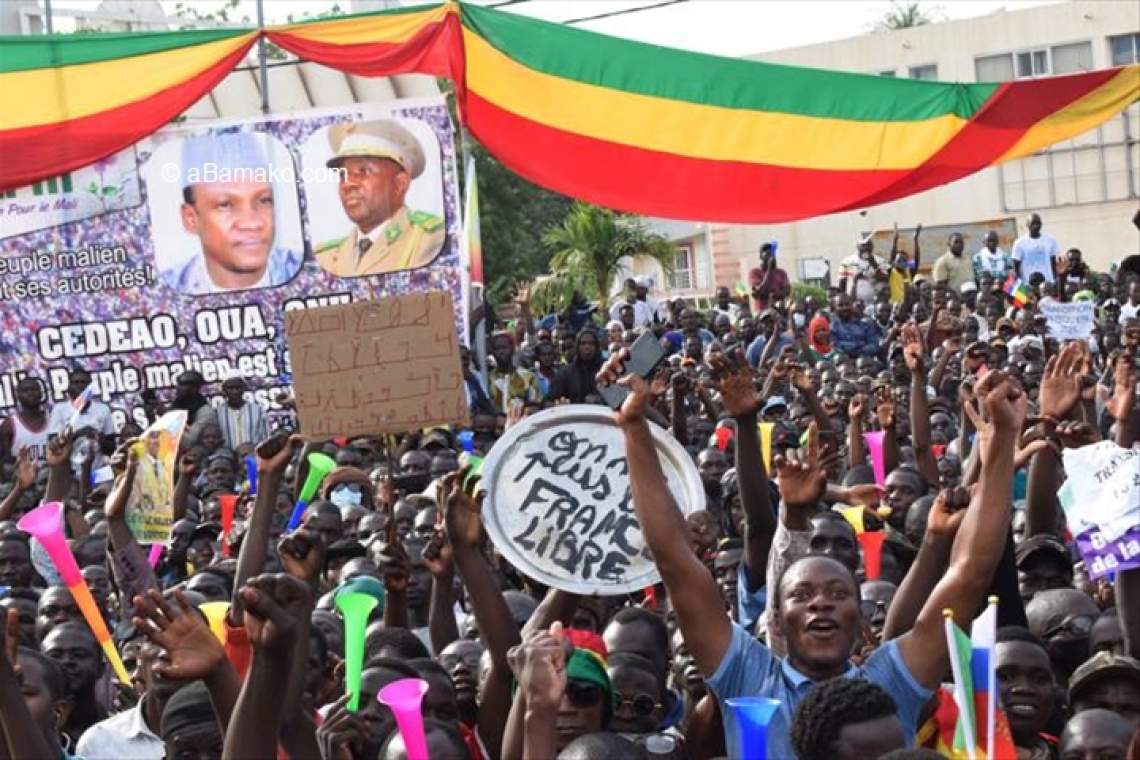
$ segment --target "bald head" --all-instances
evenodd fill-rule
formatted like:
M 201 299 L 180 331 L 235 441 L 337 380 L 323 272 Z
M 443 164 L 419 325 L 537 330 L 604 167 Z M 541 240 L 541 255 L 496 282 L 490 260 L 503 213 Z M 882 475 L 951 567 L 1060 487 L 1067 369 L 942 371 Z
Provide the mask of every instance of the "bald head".
M 1079 713 L 1071 718 L 1067 724 L 1061 738 L 1061 756 L 1067 759 L 1098 760 L 1109 758 L 1125 758 L 1133 730 L 1131 724 L 1116 713 L 1102 709 L 1091 709 Z

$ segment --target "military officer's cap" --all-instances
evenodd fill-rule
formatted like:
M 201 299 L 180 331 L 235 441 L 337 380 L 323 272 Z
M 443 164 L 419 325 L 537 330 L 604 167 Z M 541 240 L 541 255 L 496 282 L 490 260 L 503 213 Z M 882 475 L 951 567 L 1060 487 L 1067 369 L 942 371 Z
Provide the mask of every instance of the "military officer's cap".
M 390 120 L 373 121 L 333 125 L 329 131 L 329 139 L 334 155 L 326 164 L 330 167 L 338 167 L 345 158 L 355 157 L 386 159 L 396 162 L 414 179 L 421 175 L 425 167 L 425 156 L 421 145 L 412 133 L 398 122 Z

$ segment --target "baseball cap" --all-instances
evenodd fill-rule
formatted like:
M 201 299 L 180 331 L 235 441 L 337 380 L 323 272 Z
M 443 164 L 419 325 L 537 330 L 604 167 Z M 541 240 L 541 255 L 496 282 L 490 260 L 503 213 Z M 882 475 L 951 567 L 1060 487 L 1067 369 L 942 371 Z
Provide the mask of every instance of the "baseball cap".
M 771 396 L 763 406 L 762 413 L 768 413 L 770 410 L 781 407 L 788 409 L 788 404 L 786 400 L 783 396 Z
M 1070 679 L 1069 686 L 1070 703 L 1074 702 L 1082 693 L 1097 682 L 1113 677 L 1129 679 L 1140 686 L 1140 661 L 1130 656 L 1118 655 L 1108 651 L 1100 651 L 1077 668 Z
M 1042 552 L 1052 553 L 1067 566 L 1071 563 L 1068 550 L 1061 542 L 1051 536 L 1043 534 L 1038 534 L 1023 541 L 1017 548 L 1015 554 L 1016 562 L 1019 566 L 1033 556 Z

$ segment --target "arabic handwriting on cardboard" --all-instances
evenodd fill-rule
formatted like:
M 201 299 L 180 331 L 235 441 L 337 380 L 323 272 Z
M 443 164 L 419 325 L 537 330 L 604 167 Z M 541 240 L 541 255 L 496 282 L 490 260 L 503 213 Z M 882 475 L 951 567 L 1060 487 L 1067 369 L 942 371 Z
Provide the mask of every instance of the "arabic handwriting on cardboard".
M 296 403 L 303 430 L 316 436 L 347 437 L 413 430 L 432 425 L 463 424 L 468 418 L 466 395 L 459 358 L 455 314 L 449 293 L 437 292 L 285 312 L 287 341 L 292 359 Z

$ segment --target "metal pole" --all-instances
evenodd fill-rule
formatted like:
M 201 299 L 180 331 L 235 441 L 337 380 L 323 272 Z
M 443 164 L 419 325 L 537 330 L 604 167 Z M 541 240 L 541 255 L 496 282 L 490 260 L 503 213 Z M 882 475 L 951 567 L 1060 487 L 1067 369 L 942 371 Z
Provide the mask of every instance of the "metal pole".
M 477 325 L 471 325 L 469 339 L 476 369 L 488 391 L 490 381 L 487 360 L 487 326 L 491 317 L 490 313 L 484 313 L 484 319 Z M 473 310 L 486 303 L 485 283 L 472 284 L 470 274 L 470 261 L 467 261 L 467 272 L 469 309 Z M 459 128 L 461 156 L 465 172 L 471 165 L 470 139 L 468 130 L 460 123 Z M 465 173 L 462 197 L 465 201 L 460 205 L 466 215 L 467 184 L 476 179 Z M 465 218 L 463 219 L 465 232 L 470 222 Z M 484 277 L 485 273 L 486 261 L 484 256 Z
M 44 0 L 44 22 L 46 34 L 50 35 L 54 33 L 53 28 L 53 23 L 52 0 Z
M 261 35 L 258 40 L 258 53 L 261 99 L 261 110 L 264 115 L 270 113 L 268 86 L 268 77 L 266 51 L 266 41 L 264 37 L 265 22 L 263 0 L 256 0 L 257 22 Z

